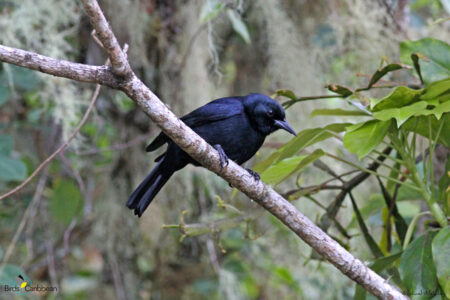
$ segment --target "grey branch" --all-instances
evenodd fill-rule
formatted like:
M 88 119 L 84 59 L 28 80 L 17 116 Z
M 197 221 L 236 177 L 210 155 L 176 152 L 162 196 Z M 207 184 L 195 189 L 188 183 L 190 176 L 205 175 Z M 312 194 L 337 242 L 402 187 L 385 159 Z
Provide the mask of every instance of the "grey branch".
M 114 74 L 125 77 L 129 76 L 133 73 L 127 59 L 125 54 L 119 44 L 97 1 L 83 0 L 83 4 L 86 12 L 88 15 L 92 25 L 95 30 L 97 35 L 102 43 L 104 48 L 107 52 L 110 59 Z
M 262 206 L 280 220 L 321 255 L 335 266 L 344 274 L 362 286 L 371 293 L 381 299 L 408 299 L 408 298 L 361 262 L 331 238 L 299 211 L 289 202 L 261 181 L 257 182 L 249 173 L 231 160 L 229 165 L 221 170 L 218 152 L 174 115 L 148 87 L 140 81 L 130 69 L 125 55 L 121 52 L 115 37 L 95 0 L 83 0 L 83 3 L 100 40 L 107 50 L 114 68 L 110 71 L 105 67 L 95 67 L 63 62 L 37 55 L 25 58 L 25 51 L 0 46 L 0 60 L 54 75 L 73 79 L 85 82 L 94 82 L 103 84 L 123 91 L 140 106 L 143 111 L 176 143 L 185 151 L 205 167 L 217 174 Z M 16 52 L 16 59 L 10 56 Z M 116 75 L 121 75 L 119 79 L 113 73 L 113 69 Z
M 105 66 L 93 66 L 56 59 L 23 50 L 0 45 L 0 61 L 31 69 L 59 77 L 62 77 L 82 82 L 92 83 L 96 83 L 114 88 L 119 88 L 119 82 L 111 71 L 111 67 Z

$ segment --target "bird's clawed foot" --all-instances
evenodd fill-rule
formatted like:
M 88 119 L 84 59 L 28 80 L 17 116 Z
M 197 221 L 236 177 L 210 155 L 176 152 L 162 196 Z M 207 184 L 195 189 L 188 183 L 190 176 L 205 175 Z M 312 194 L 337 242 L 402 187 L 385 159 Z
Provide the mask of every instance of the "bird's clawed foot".
M 249 174 L 253 176 L 253 177 L 256 181 L 260 181 L 260 177 L 259 173 L 256 172 L 251 169 L 247 168 L 245 168 Z
M 222 169 L 229 164 L 229 159 L 227 155 L 225 153 L 223 149 L 220 144 L 215 144 L 217 145 L 213 145 L 213 149 L 214 148 L 218 151 L 220 158 L 220 163 L 221 169 Z

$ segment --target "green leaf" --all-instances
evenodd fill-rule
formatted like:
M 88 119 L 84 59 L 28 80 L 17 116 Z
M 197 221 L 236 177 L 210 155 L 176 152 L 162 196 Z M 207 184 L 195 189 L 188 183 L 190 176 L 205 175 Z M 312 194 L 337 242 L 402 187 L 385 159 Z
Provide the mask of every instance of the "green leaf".
M 445 113 L 438 121 L 434 115 L 428 116 L 420 116 L 409 119 L 402 127 L 410 131 L 415 132 L 429 139 L 429 122 L 431 117 L 432 138 L 434 141 L 441 125 L 441 122 L 443 122 L 442 128 L 438 140 L 438 142 L 446 146 L 446 147 L 450 147 L 450 113 Z
M 396 119 L 397 123 L 397 127 L 399 127 L 411 117 L 416 115 L 420 115 L 424 111 L 428 104 L 424 101 L 420 101 L 415 103 L 411 105 L 405 106 L 398 108 L 387 109 L 376 112 L 373 113 L 373 117 L 377 119 L 382 121 L 386 121 L 392 119 L 392 118 Z
M 372 76 L 367 87 L 367 89 L 369 89 L 377 82 L 388 73 L 393 71 L 401 69 L 405 67 L 404 65 L 396 63 L 391 63 L 393 64 L 389 64 L 386 66 L 377 70 Z
M 397 252 L 399 253 L 392 254 L 388 256 L 381 257 L 377 259 L 371 264 L 369 265 L 372 270 L 378 273 L 384 270 L 389 267 L 397 260 L 401 257 L 402 253 L 403 252 Z
M 224 7 L 223 3 L 219 0 L 206 0 L 204 4 L 201 9 L 200 16 L 200 20 L 202 23 L 206 23 L 208 21 L 213 19 L 218 16 L 218 15 L 222 10 Z
M 419 77 L 420 81 L 422 84 L 424 83 L 423 78 L 420 67 L 419 60 L 419 55 L 415 54 L 417 53 L 412 53 L 414 54 L 411 54 L 411 60 L 413 61 L 414 69 L 415 69 L 417 74 Z
M 332 133 L 336 133 L 343 132 L 351 123 L 335 123 L 326 126 L 322 128 L 307 129 L 300 132 L 286 144 L 277 151 L 281 154 L 279 155 L 278 160 L 294 155 L 301 150 L 312 145 L 329 138 L 335 135 Z
M 420 97 L 421 100 L 432 100 L 441 95 L 445 93 L 450 92 L 450 78 L 446 78 L 446 79 L 438 81 L 432 83 L 426 87 L 423 93 Z
M 8 88 L 0 84 L 0 106 L 4 104 L 9 98 L 10 97 Z
M 10 136 L 4 135 L 0 135 L 0 155 L 2 155 L 9 156 L 11 152 L 13 145 L 13 140 Z
M 241 16 L 231 9 L 227 9 L 227 14 L 230 21 L 235 32 L 238 33 L 247 44 L 250 44 L 251 40 L 250 39 L 250 35 L 247 28 L 246 24 L 242 21 Z
M 431 38 L 427 38 L 416 41 L 405 41 L 400 44 L 401 56 L 401 61 L 406 64 L 413 65 L 414 63 L 411 58 L 411 53 L 416 53 L 420 59 L 420 66 L 422 75 L 425 83 L 427 84 L 450 76 L 450 45 L 442 41 Z
M 21 160 L 17 159 L 11 158 L 2 154 L 0 154 L 0 181 L 19 181 L 25 179 L 27 170 L 25 165 Z
M 370 115 L 363 111 L 359 110 L 353 110 L 333 109 L 316 109 L 318 110 L 314 110 L 311 114 L 312 117 L 317 116 L 370 116 Z
M 80 192 L 75 184 L 70 181 L 64 180 L 56 180 L 50 197 L 50 206 L 49 204 L 50 211 L 55 219 L 60 222 L 67 224 L 71 222 L 74 217 L 78 215 L 81 211 L 83 205 L 82 201 L 82 197 Z
M 266 160 L 260 162 L 254 166 L 254 171 L 261 173 L 265 171 L 269 166 L 286 158 L 293 156 L 301 150 L 307 147 L 324 140 L 329 138 L 333 136 L 332 132 L 336 133 L 344 131 L 346 127 L 347 127 L 351 124 L 347 123 L 334 123 L 326 126 L 322 128 L 317 128 L 307 129 L 300 132 L 286 144 L 280 148 L 275 152 L 269 156 Z
M 419 100 L 421 94 L 422 94 L 423 90 L 417 90 L 411 89 L 405 86 L 400 86 L 395 89 L 387 96 L 381 99 L 370 99 L 370 109 L 375 112 L 387 109 L 403 107 L 412 103 Z
M 413 295 L 422 294 L 419 299 L 430 299 L 434 296 L 426 293 L 427 292 L 432 292 L 437 290 L 438 286 L 436 275 L 436 269 L 432 255 L 432 240 L 435 233 L 433 232 L 427 232 L 410 243 L 403 253 L 400 260 L 399 269 L 400 275 L 408 294 Z M 413 296 L 413 299 L 418 297 Z
M 289 270 L 283 267 L 277 267 L 273 272 L 277 277 L 290 286 L 295 285 L 296 283 L 295 279 Z
M 340 85 L 330 84 L 332 85 L 327 85 L 326 88 L 330 91 L 336 93 L 345 97 L 347 97 L 353 94 L 353 92 L 350 88 Z
M 379 274 L 384 270 L 388 268 L 397 260 L 401 257 L 402 252 L 397 252 L 399 253 L 391 254 L 391 255 L 378 258 L 372 263 L 368 267 Z M 354 300 L 366 299 L 366 290 L 360 285 L 356 284 L 355 289 Z
M 261 174 L 261 180 L 268 184 L 277 184 L 287 178 L 291 172 L 293 172 L 296 167 L 301 163 L 304 158 L 305 160 L 306 154 L 301 156 L 296 156 L 285 159 L 271 166 L 267 169 Z
M 447 216 L 449 211 L 450 197 L 450 193 L 446 190 L 450 188 L 450 159 L 447 159 L 446 165 L 445 167 L 445 171 L 438 183 L 439 191 L 439 202 L 443 205 L 444 211 L 447 212 Z
M 312 153 L 308 155 L 297 156 L 293 157 L 287 158 L 273 165 L 264 171 L 261 175 L 261 179 L 268 184 L 272 184 L 276 185 L 298 172 L 325 154 L 321 149 L 317 149 Z
M 445 228 L 441 229 L 437 235 L 434 238 L 432 242 L 432 252 L 434 261 L 436 268 L 437 273 L 438 281 L 447 298 L 450 298 L 450 225 Z
M 426 116 L 429 115 L 433 115 L 438 119 L 436 120 L 440 120 L 443 114 L 446 113 L 450 112 L 450 101 L 448 101 L 438 105 L 434 108 L 429 110 L 425 110 L 420 113 L 416 114 L 417 115 L 422 115 Z
M 381 143 L 388 131 L 391 123 L 391 121 L 386 121 L 370 120 L 357 127 L 353 127 L 345 134 L 344 139 L 344 146 L 351 152 L 357 154 L 360 159 L 372 151 L 376 147 Z

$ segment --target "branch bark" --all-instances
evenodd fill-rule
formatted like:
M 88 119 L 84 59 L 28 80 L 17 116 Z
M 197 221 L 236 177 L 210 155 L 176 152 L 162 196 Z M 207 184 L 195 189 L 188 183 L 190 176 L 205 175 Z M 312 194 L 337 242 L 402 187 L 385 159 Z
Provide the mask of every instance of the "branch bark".
M 0 45 L 0 61 L 27 68 L 55 76 L 71 79 L 82 82 L 101 84 L 113 88 L 118 88 L 120 84 L 120 80 L 111 72 L 111 67 L 105 65 L 103 66 L 94 66 L 76 63 L 52 58 L 31 52 L 23 50 Z
M 84 66 L 67 62 L 62 62 L 37 55 L 25 58 L 24 51 L 0 46 L 0 60 L 54 75 L 73 79 L 85 82 L 94 82 L 106 85 L 121 90 L 137 103 L 141 108 L 161 129 L 168 136 L 185 151 L 205 167 L 217 174 L 262 206 L 280 220 L 321 255 L 335 266 L 344 274 L 362 286 L 371 293 L 381 299 L 409 299 L 389 283 L 352 255 L 324 232 L 286 200 L 272 189 L 260 181 L 256 181 L 248 172 L 235 163 L 231 161 L 227 167 L 221 169 L 218 152 L 173 114 L 147 86 L 132 72 L 128 62 L 106 20 L 96 0 L 83 0 L 83 4 L 87 12 L 100 40 L 106 49 L 113 65 L 112 69 L 105 67 Z

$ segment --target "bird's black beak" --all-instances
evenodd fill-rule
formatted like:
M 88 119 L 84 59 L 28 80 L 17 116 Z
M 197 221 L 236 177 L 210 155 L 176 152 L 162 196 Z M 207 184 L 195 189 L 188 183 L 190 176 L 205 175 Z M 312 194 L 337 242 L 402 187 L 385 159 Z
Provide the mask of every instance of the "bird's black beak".
M 287 121 L 285 119 L 281 121 L 279 120 L 275 120 L 274 125 L 278 128 L 283 129 L 292 134 L 295 136 L 297 135 L 293 128 L 289 125 Z

